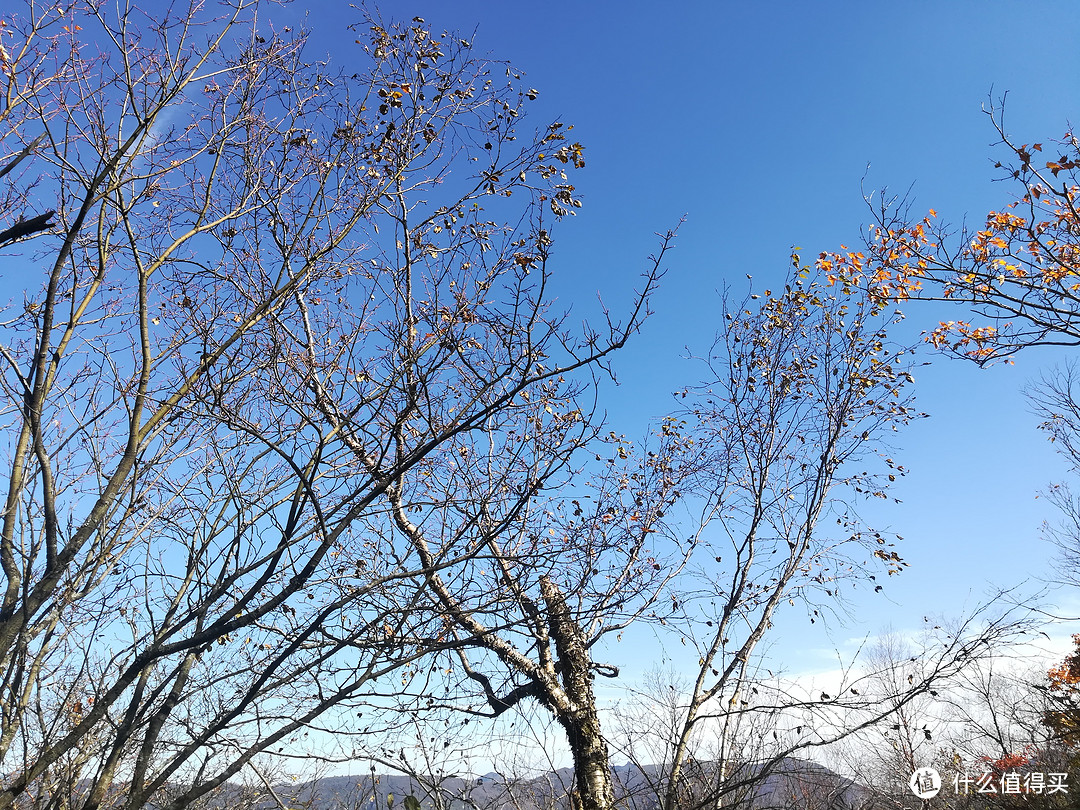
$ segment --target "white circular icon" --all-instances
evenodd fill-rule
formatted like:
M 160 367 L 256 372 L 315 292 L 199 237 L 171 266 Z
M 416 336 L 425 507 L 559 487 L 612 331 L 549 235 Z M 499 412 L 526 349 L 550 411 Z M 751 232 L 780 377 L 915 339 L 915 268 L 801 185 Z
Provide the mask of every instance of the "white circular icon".
M 926 767 L 921 767 L 915 771 L 909 781 L 909 785 L 915 796 L 921 799 L 930 799 L 937 795 L 941 788 L 941 779 L 940 775 L 934 768 Z

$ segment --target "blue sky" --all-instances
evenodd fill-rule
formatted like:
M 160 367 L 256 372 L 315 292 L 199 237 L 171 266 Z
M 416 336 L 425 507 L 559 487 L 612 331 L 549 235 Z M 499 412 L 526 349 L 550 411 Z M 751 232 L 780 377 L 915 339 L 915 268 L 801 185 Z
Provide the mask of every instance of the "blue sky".
M 548 2 L 538 9 L 534 4 L 472 0 L 392 0 L 381 11 L 405 19 L 416 15 L 469 37 L 479 51 L 512 63 L 541 94 L 531 106 L 531 123 L 540 129 L 555 118 L 572 124 L 586 148 L 587 167 L 574 176 L 586 206 L 555 231 L 555 294 L 579 318 L 597 315 L 597 292 L 615 313 L 628 301 L 660 232 L 686 217 L 652 319 L 616 362 L 622 386 L 604 392 L 612 428 L 634 436 L 672 408 L 671 392 L 695 381 L 700 371 L 685 354 L 706 351 L 719 324 L 718 291 L 726 285 L 741 294 L 748 273 L 766 287 L 784 275 L 793 244 L 809 259 L 822 250 L 857 244 L 867 216 L 861 189 L 911 190 L 919 211 L 934 206 L 945 220 L 978 219 L 1008 201 L 1009 186 L 994 182 L 995 133 L 982 107 L 1008 93 L 1006 127 L 1019 142 L 1050 141 L 1068 128 L 1080 82 L 1080 9 L 1072 2 L 742 3 Z M 1023 354 L 1015 365 L 982 370 L 942 357 L 917 373 L 918 406 L 932 415 L 900 435 L 894 456 L 912 472 L 895 487 L 902 506 L 866 510 L 873 523 L 905 536 L 900 552 L 912 567 L 880 594 L 860 592 L 851 596 L 858 620 L 840 632 L 854 636 L 918 622 L 928 612 L 956 613 L 994 585 L 1034 584 L 1049 577 L 1051 550 L 1039 537 L 1040 524 L 1055 514 L 1036 494 L 1066 470 L 1037 429 L 1019 388 L 1060 357 L 1044 352 Z M 345 0 L 321 0 L 273 9 L 278 25 L 305 23 L 313 29 L 312 57 L 327 53 L 341 65 L 358 49 L 346 26 L 359 17 Z M 913 335 L 936 324 L 938 311 L 911 306 L 908 321 Z M 792 634 L 804 631 L 804 619 L 792 624 Z M 1058 597 L 1080 604 L 1074 592 Z
M 727 285 L 741 294 L 749 272 L 762 287 L 776 283 L 787 271 L 791 246 L 802 246 L 804 257 L 858 242 L 868 217 L 861 189 L 911 190 L 918 210 L 935 207 L 943 220 L 977 220 L 1008 201 L 1009 187 L 994 181 L 995 133 L 982 107 L 1008 93 L 1006 125 L 1018 142 L 1050 141 L 1068 129 L 1080 83 L 1080 8 L 1073 3 L 937 2 L 878 3 L 580 2 L 515 3 L 472 0 L 392 0 L 381 11 L 397 18 L 424 17 L 435 29 L 450 28 L 472 39 L 477 50 L 513 64 L 540 93 L 530 107 L 531 125 L 541 129 L 555 118 L 575 126 L 574 136 L 586 146 L 587 167 L 574 177 L 585 208 L 556 229 L 554 293 L 576 318 L 596 317 L 598 292 L 614 313 L 627 304 L 660 232 L 686 218 L 650 323 L 615 362 L 622 385 L 603 392 L 612 428 L 635 436 L 673 407 L 672 392 L 696 381 L 700 369 L 684 357 L 707 351 L 720 321 L 718 291 Z M 899 550 L 911 567 L 877 594 L 867 587 L 848 595 L 853 619 L 824 631 L 796 610 L 780 617 L 769 644 L 769 667 L 828 678 L 863 639 L 892 627 L 904 635 L 922 629 L 924 616 L 961 614 L 998 586 L 1019 586 L 1029 594 L 1051 575 L 1052 549 L 1040 539 L 1040 525 L 1055 514 L 1037 493 L 1067 471 L 1037 428 L 1019 389 L 1063 354 L 1022 353 L 1015 364 L 983 370 L 942 357 L 916 372 L 917 406 L 931 414 L 899 436 L 893 457 L 912 471 L 893 490 L 902 505 L 872 504 L 863 512 L 875 526 L 905 536 Z M 358 18 L 343 0 L 289 5 L 273 16 L 284 24 L 306 23 L 313 28 L 312 57 L 328 53 L 339 64 L 358 48 L 345 26 Z M 661 655 L 646 628 L 610 657 L 631 684 Z M 910 337 L 937 324 L 939 311 L 910 307 Z M 1060 591 L 1051 598 L 1080 616 L 1080 590 Z M 1054 631 L 1059 658 L 1073 627 Z M 602 702 L 621 694 L 603 685 Z
M 930 2 L 889 3 L 561 2 L 534 4 L 430 1 L 386 4 L 383 11 L 472 34 L 476 48 L 523 70 L 541 96 L 530 110 L 536 127 L 558 118 L 572 124 L 586 148 L 587 168 L 575 177 L 586 203 L 579 215 L 556 230 L 557 295 L 583 317 L 595 312 L 597 291 L 614 310 L 627 299 L 659 232 L 686 217 L 652 321 L 616 362 L 622 385 L 606 393 L 612 426 L 633 435 L 671 407 L 671 392 L 695 379 L 696 367 L 679 359 L 689 350 L 706 351 L 718 322 L 718 290 L 726 284 L 741 293 L 749 272 L 764 285 L 784 275 L 791 245 L 801 246 L 807 259 L 843 243 L 856 245 L 868 217 L 859 188 L 912 191 L 918 211 L 933 206 L 945 220 L 975 220 L 1008 201 L 1009 186 L 994 182 L 995 133 L 982 107 L 1008 93 L 1006 127 L 1018 141 L 1049 141 L 1067 130 L 1080 83 L 1080 9 L 1074 3 Z M 955 613 L 979 600 L 991 584 L 1034 586 L 1049 576 L 1052 551 L 1038 536 L 1041 523 L 1055 515 L 1037 493 L 1066 470 L 1038 430 L 1019 389 L 1059 356 L 1033 352 L 1010 365 L 982 370 L 942 357 L 917 373 L 918 406 L 932 415 L 900 436 L 895 457 L 912 471 L 894 490 L 903 505 L 866 510 L 874 522 L 906 537 L 899 551 L 912 566 L 881 594 L 862 592 L 851 596 L 858 619 L 838 634 L 856 636 L 919 623 L 927 612 Z M 907 317 L 913 333 L 937 324 L 938 312 L 911 306 Z M 782 645 L 790 660 L 812 668 L 816 648 Z M 318 30 L 314 47 L 337 50 L 351 42 Z M 804 619 L 790 626 L 793 638 L 805 630 Z M 1075 594 L 1063 591 L 1056 599 L 1075 602 Z M 311 17 L 320 30 L 328 17 Z
M 745 291 L 748 272 L 764 287 L 784 277 L 793 245 L 808 259 L 842 244 L 857 245 L 868 218 L 861 189 L 912 190 L 917 210 L 935 207 L 943 220 L 977 220 L 1008 202 L 1009 187 L 994 181 L 995 133 L 982 107 L 1008 93 L 1006 127 L 1019 142 L 1050 141 L 1067 130 L 1080 83 L 1080 8 L 1073 3 L 937 2 L 877 3 L 833 2 L 549 2 L 542 4 L 469 0 L 392 0 L 381 11 L 397 18 L 423 17 L 434 27 L 460 31 L 481 52 L 512 63 L 541 94 L 529 109 L 535 128 L 562 119 L 586 147 L 587 167 L 574 177 L 585 208 L 556 229 L 554 293 L 578 318 L 596 317 L 598 292 L 614 313 L 627 302 L 660 232 L 686 218 L 651 320 L 615 363 L 622 385 L 604 391 L 612 428 L 636 436 L 673 407 L 672 392 L 696 381 L 700 369 L 684 357 L 707 351 L 720 321 L 718 290 Z M 1067 471 L 1037 428 L 1020 389 L 1064 354 L 1022 353 L 1014 365 L 983 369 L 941 357 L 916 373 L 917 406 L 931 414 L 899 436 L 893 457 L 912 471 L 894 489 L 902 505 L 872 504 L 863 512 L 874 525 L 905 536 L 899 550 L 911 567 L 878 594 L 866 587 L 848 595 L 852 620 L 823 630 L 796 610 L 780 617 L 768 644 L 768 666 L 825 683 L 865 638 L 893 628 L 905 636 L 922 630 L 924 616 L 962 614 L 998 586 L 1017 586 L 1031 594 L 1051 575 L 1052 549 L 1040 539 L 1040 525 L 1055 514 L 1036 494 Z M 344 28 L 356 18 L 344 0 L 326 0 L 306 17 L 314 31 L 312 50 L 347 59 L 356 36 Z M 662 654 L 645 628 L 609 655 L 631 685 Z M 907 317 L 911 338 L 948 316 L 912 306 Z M 1080 616 L 1080 590 L 1054 593 L 1051 600 Z M 1052 655 L 1060 658 L 1075 627 L 1060 627 Z M 282 11 L 293 25 L 305 14 L 299 3 Z M 603 703 L 624 694 L 601 683 Z
M 700 371 L 685 355 L 706 352 L 720 323 L 718 290 L 744 291 L 747 273 L 767 287 L 786 274 L 791 246 L 801 246 L 806 260 L 825 250 L 857 244 L 868 217 L 861 190 L 912 191 L 917 212 L 933 206 L 945 221 L 980 220 L 986 211 L 1008 203 L 1011 187 L 994 181 L 995 133 L 982 107 L 1008 93 L 1006 127 L 1017 142 L 1052 141 L 1080 117 L 1080 6 L 1072 1 L 1014 3 L 990 0 L 888 3 L 824 2 L 548 2 L 540 4 L 486 0 L 385 0 L 383 13 L 406 19 L 415 15 L 470 36 L 479 51 L 513 64 L 541 94 L 531 108 L 531 123 L 539 129 L 555 118 L 574 125 L 588 164 L 574 179 L 586 205 L 556 229 L 554 294 L 579 318 L 597 315 L 597 293 L 616 314 L 628 301 L 660 232 L 686 218 L 648 326 L 615 361 L 622 385 L 604 390 L 611 428 L 634 436 L 674 407 L 671 392 L 695 382 Z M 916 372 L 917 406 L 932 415 L 899 435 L 893 456 L 912 472 L 894 488 L 901 506 L 873 504 L 864 511 L 873 524 L 905 536 L 899 550 L 911 567 L 877 595 L 867 587 L 849 596 L 854 618 L 828 635 L 810 635 L 804 614 L 782 619 L 771 654 L 795 671 L 835 669 L 834 645 L 849 651 L 852 640 L 891 627 L 919 629 L 924 615 L 962 613 L 994 586 L 1020 586 L 1030 593 L 1052 575 L 1052 550 L 1040 537 L 1040 525 L 1056 515 L 1038 493 L 1068 472 L 1036 426 L 1020 388 L 1068 354 L 1042 351 L 1020 354 L 1015 365 L 981 369 L 942 357 Z M 356 48 L 345 26 L 358 18 L 346 0 L 308 0 L 273 12 L 283 25 L 305 20 L 314 29 L 312 49 L 346 63 Z M 935 326 L 940 310 L 909 307 L 910 334 Z M 639 647 L 636 660 L 616 660 L 631 681 L 651 662 L 651 648 Z M 1080 589 L 1059 591 L 1050 598 L 1080 616 Z

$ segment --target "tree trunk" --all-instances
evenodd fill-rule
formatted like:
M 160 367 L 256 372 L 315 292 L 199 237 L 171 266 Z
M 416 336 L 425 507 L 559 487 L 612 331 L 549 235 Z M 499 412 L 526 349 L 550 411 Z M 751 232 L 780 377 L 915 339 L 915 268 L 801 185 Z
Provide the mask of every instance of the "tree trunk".
M 607 745 L 603 737 L 595 700 L 591 658 L 578 625 L 572 618 L 561 590 L 546 575 L 540 578 L 541 593 L 546 603 L 551 636 L 555 643 L 559 661 L 558 666 L 568 704 L 553 706 L 555 714 L 566 732 L 574 763 L 576 797 L 572 796 L 572 810 L 613 810 L 615 798 Z
M 572 810 L 612 810 L 615 800 L 608 748 L 601 732 L 598 714 L 593 705 L 579 717 L 572 719 L 559 719 L 566 731 L 574 762 L 574 771 L 578 799 L 573 804 Z

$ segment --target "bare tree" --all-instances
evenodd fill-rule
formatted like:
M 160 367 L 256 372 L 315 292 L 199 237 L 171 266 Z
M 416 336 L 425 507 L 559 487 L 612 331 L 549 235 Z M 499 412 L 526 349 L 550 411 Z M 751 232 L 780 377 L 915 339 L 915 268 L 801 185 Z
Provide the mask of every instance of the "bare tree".
M 475 696 L 464 712 L 495 719 L 530 697 L 544 706 L 561 725 L 574 758 L 577 799 L 583 807 L 611 807 L 614 801 L 608 752 L 601 729 L 593 683 L 595 675 L 617 676 L 618 668 L 594 661 L 590 650 L 604 637 L 620 632 L 645 612 L 683 563 L 688 549 L 663 532 L 662 515 L 677 494 L 671 463 L 682 445 L 674 429 L 660 435 L 656 451 L 647 450 L 642 462 L 624 438 L 611 435 L 598 445 L 598 427 L 572 391 L 558 384 L 513 392 L 515 406 L 525 417 L 512 426 L 492 417 L 458 439 L 444 465 L 421 466 L 415 475 L 401 475 L 387 491 L 393 506 L 393 528 L 431 575 L 426 581 L 433 608 L 443 616 L 443 637 L 453 648 L 446 670 L 458 674 L 445 702 L 424 681 L 416 691 L 424 706 L 459 703 L 463 690 Z M 587 445 L 612 454 L 588 481 L 571 465 L 573 453 Z M 349 429 L 342 406 L 320 403 L 336 428 Z M 535 355 L 521 360 L 525 374 L 546 374 Z M 432 419 L 425 400 L 415 417 L 421 432 Z M 410 426 L 404 420 L 396 429 L 402 441 Z M 676 553 L 660 551 L 660 542 L 669 542 Z M 541 497 L 542 490 L 555 490 L 555 496 Z
M 1077 364 L 1071 360 L 1059 368 L 1044 373 L 1041 378 L 1028 386 L 1025 392 L 1034 415 L 1041 420 L 1039 425 L 1075 475 L 1080 470 L 1080 396 Z M 1080 575 L 1080 504 L 1068 481 L 1048 483 L 1044 497 L 1059 510 L 1058 521 L 1044 523 L 1044 536 L 1057 547 L 1059 554 L 1057 569 L 1061 575 L 1060 584 L 1075 585 Z
M 769 668 L 761 648 L 779 610 L 799 608 L 811 625 L 844 618 L 843 590 L 861 582 L 875 592 L 884 589 L 879 574 L 897 575 L 905 565 L 886 535 L 863 524 L 857 512 L 863 498 L 886 499 L 887 486 L 906 469 L 889 456 L 893 432 L 916 416 L 905 388 L 911 381 L 912 350 L 890 341 L 891 324 L 898 316 L 856 287 L 843 291 L 805 267 L 797 268 L 781 291 L 756 293 L 724 307 L 724 327 L 708 360 L 710 384 L 682 393 L 691 404 L 680 414 L 696 450 L 684 463 L 681 485 L 698 508 L 695 556 L 656 616 L 680 643 L 668 647 L 673 662 L 685 651 L 685 670 L 694 673 L 689 684 L 663 696 L 663 722 L 651 722 L 652 733 L 624 739 L 622 750 L 644 766 L 643 750 L 664 767 L 652 779 L 658 805 L 669 809 L 738 806 L 798 763 L 792 756 L 827 747 L 863 729 L 896 722 L 912 702 L 963 670 L 987 648 L 1021 629 L 1000 610 L 993 616 L 988 606 L 967 617 L 961 629 L 925 649 L 916 678 L 896 681 L 885 693 L 868 687 L 887 673 L 855 660 L 839 663 L 846 669 L 839 683 L 812 691 Z
M 867 728 L 844 740 L 833 756 L 849 775 L 870 791 L 869 806 L 916 810 L 926 805 L 908 787 L 916 768 L 934 767 L 942 778 L 942 788 L 932 805 L 950 808 L 1068 807 L 1068 790 L 1050 790 L 1051 774 L 1069 770 L 1052 731 L 1044 722 L 1048 701 L 1045 664 L 1036 663 L 1046 655 L 1032 643 L 1035 625 L 1003 644 L 983 645 L 964 666 L 897 708 L 885 723 Z M 928 626 L 920 636 L 904 639 L 893 633 L 883 636 L 866 657 L 862 689 L 884 702 L 895 703 L 905 684 L 926 680 L 928 654 L 942 634 L 954 635 L 959 628 L 945 624 Z
M 3 597 L 0 607 L 0 807 L 192 807 L 242 773 L 265 774 L 274 757 L 294 754 L 326 730 L 365 731 L 344 709 L 383 702 L 428 669 L 419 662 L 441 646 L 467 643 L 424 596 L 439 573 L 484 550 L 465 545 L 428 556 L 393 536 L 419 508 L 488 520 L 504 497 L 511 522 L 589 430 L 568 374 L 602 363 L 639 325 L 658 271 L 652 270 L 627 321 L 574 337 L 550 314 L 544 299 L 550 224 L 579 205 L 563 175 L 584 160 L 559 123 L 518 141 L 520 114 L 535 92 L 514 81 L 511 69 L 474 58 L 465 40 L 432 34 L 420 19 L 403 26 L 361 21 L 356 73 L 304 60 L 304 34 L 268 23 L 255 0 L 232 0 L 208 9 L 200 1 L 151 11 L 134 5 L 26 3 L 5 20 L 3 47 L 4 241 L 28 252 L 4 262 L 27 281 L 24 301 L 6 310 L 1 358 L 7 483 L 0 539 Z M 437 503 L 411 499 L 404 483 L 450 479 L 450 494 Z M 406 718 L 384 711 L 371 722 L 385 731 Z M 525 196 L 525 215 L 505 198 Z M 538 430 L 548 418 L 568 432 Z M 55 209 L 55 227 L 38 220 Z
M 907 421 L 900 350 L 889 348 L 874 305 L 802 283 L 728 318 L 716 385 L 727 394 L 663 424 L 640 448 L 601 427 L 592 375 L 610 372 L 609 358 L 641 327 L 674 235 L 663 234 L 627 316 L 574 330 L 549 301 L 553 223 L 581 205 L 568 174 L 584 165 L 583 149 L 560 121 L 524 138 L 522 113 L 534 94 L 508 66 L 477 59 L 463 39 L 433 34 L 419 18 L 401 26 L 365 18 L 357 29 L 362 65 L 355 73 L 304 60 L 304 36 L 262 19 L 257 0 L 229 0 L 210 11 L 197 1 L 152 14 L 132 5 L 27 3 L 3 30 L 3 247 L 29 251 L 4 265 L 41 282 L 4 313 L 2 405 L 9 476 L 0 533 L 4 594 L 0 609 L 0 807 L 190 807 L 225 794 L 241 774 L 270 793 L 274 762 L 335 738 L 339 747 L 401 731 L 421 712 L 452 708 L 493 719 L 533 698 L 561 725 L 574 757 L 575 805 L 606 810 L 616 801 L 593 678 L 618 674 L 599 646 L 642 618 L 680 631 L 700 655 L 700 671 L 673 756 L 665 806 L 676 806 L 694 730 L 720 702 L 748 701 L 749 661 L 783 599 L 834 598 L 836 579 L 861 571 L 858 560 L 838 569 L 840 549 L 867 547 L 893 573 L 902 562 L 886 541 L 835 504 L 834 485 L 880 494 L 869 478 L 844 470 L 873 448 L 879 431 Z M 697 550 L 711 551 L 718 526 L 736 559 L 723 591 L 698 589 L 690 604 L 718 604 L 712 617 L 691 615 L 674 583 Z M 707 502 L 700 530 L 686 534 L 670 512 L 689 494 Z M 833 544 L 816 529 L 827 514 L 842 527 Z
M 781 294 L 729 309 L 714 364 L 715 386 L 700 393 L 700 405 L 665 420 L 640 453 L 621 435 L 600 436 L 573 397 L 544 388 L 541 400 L 517 397 L 530 419 L 513 431 L 494 420 L 455 446 L 452 461 L 400 477 L 389 490 L 395 531 L 431 572 L 429 594 L 455 646 L 446 667 L 461 679 L 446 688 L 452 705 L 473 681 L 475 698 L 464 710 L 496 719 L 528 698 L 540 702 L 562 726 L 574 764 L 576 793 L 569 799 L 584 808 L 609 808 L 616 802 L 609 749 L 592 683 L 595 675 L 616 675 L 617 667 L 595 660 L 599 642 L 642 619 L 667 628 L 698 656 L 698 673 L 687 705 L 681 707 L 663 778 L 656 781 L 664 807 L 711 806 L 750 788 L 793 751 L 826 745 L 895 711 L 857 692 L 800 699 L 755 679 L 752 659 L 780 604 L 804 602 L 814 623 L 839 597 L 839 588 L 848 580 L 868 576 L 875 558 L 892 575 L 904 564 L 882 534 L 861 526 L 851 504 L 861 495 L 884 497 L 884 485 L 904 470 L 884 453 L 883 436 L 915 416 L 901 390 L 908 380 L 907 349 L 888 344 L 888 315 L 869 296 L 843 294 L 796 276 Z M 961 666 L 980 641 L 1003 633 L 998 623 L 985 634 L 960 634 L 931 655 L 927 676 L 897 695 L 898 706 Z M 782 728 L 779 718 L 797 713 L 808 719 L 778 737 L 764 764 L 753 769 L 737 746 L 747 737 Z M 695 772 L 696 736 L 720 726 L 714 767 Z M 335 429 L 350 433 L 349 407 L 321 394 L 312 400 Z M 689 540 L 672 511 L 685 502 L 705 505 Z M 572 467 L 572 452 L 591 445 L 595 466 Z M 425 679 L 415 691 L 423 706 L 442 705 Z M 422 433 L 434 419 L 425 401 L 412 417 Z M 881 452 L 884 472 L 861 472 L 868 457 Z M 727 579 L 720 579 L 722 552 L 734 555 Z M 424 242 L 410 237 L 403 217 L 397 243 Z M 840 527 L 834 538 L 818 528 L 828 518 Z M 687 563 L 696 563 L 699 579 L 686 576 Z M 538 270 L 546 274 L 546 253 L 540 252 Z M 857 719 L 840 727 L 837 714 Z M 407 256 L 397 266 L 413 267 Z
M 859 497 L 883 496 L 888 482 L 905 471 L 887 455 L 891 432 L 916 416 L 903 386 L 910 381 L 910 349 L 890 343 L 888 329 L 893 317 L 868 296 L 829 288 L 793 259 L 797 269 L 780 292 L 768 290 L 723 308 L 723 327 L 708 361 L 710 383 L 691 394 L 695 402 L 687 411 L 701 454 L 694 482 L 703 502 L 699 526 L 707 553 L 699 555 L 698 586 L 685 587 L 683 600 L 672 599 L 671 616 L 697 659 L 696 674 L 673 751 L 663 808 L 680 808 L 683 774 L 698 724 L 718 720 L 721 740 L 735 741 L 745 706 L 776 704 L 754 680 L 755 652 L 782 606 L 804 605 L 813 624 L 840 605 L 841 589 L 855 579 L 874 579 L 873 561 L 892 576 L 904 565 L 884 535 L 862 525 L 854 508 Z M 737 762 L 740 756 L 721 745 L 720 758 Z M 883 469 L 867 471 L 877 455 Z

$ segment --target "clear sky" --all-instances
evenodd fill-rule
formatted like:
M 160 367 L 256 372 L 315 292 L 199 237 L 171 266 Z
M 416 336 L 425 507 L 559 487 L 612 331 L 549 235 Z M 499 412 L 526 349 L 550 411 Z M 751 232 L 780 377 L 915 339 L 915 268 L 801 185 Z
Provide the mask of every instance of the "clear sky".
M 597 314 L 597 292 L 616 314 L 629 299 L 657 237 L 686 216 L 649 324 L 615 361 L 622 385 L 605 393 L 613 429 L 633 435 L 673 407 L 672 392 L 696 381 L 699 369 L 684 359 L 688 351 L 705 352 L 720 324 L 718 290 L 727 285 L 742 293 L 749 272 L 765 287 L 786 274 L 791 246 L 801 246 L 808 261 L 819 252 L 857 243 L 868 219 L 861 189 L 912 190 L 916 211 L 934 207 L 944 221 L 975 220 L 1010 200 L 1011 187 L 994 181 L 995 133 L 982 107 L 1008 93 L 1006 127 L 1017 142 L 1052 141 L 1080 116 L 1080 6 L 1075 1 L 1018 3 L 993 0 L 878 2 L 587 1 L 384 0 L 381 13 L 460 31 L 491 57 L 513 63 L 541 93 L 529 112 L 538 129 L 557 118 L 575 126 L 575 138 L 585 144 L 587 167 L 574 176 L 585 207 L 555 230 L 555 293 L 582 318 Z M 1032 417 L 1019 389 L 1066 354 L 1021 353 L 1015 365 L 982 369 L 942 357 L 916 373 L 917 406 L 932 415 L 899 436 L 894 457 L 912 472 L 894 488 L 904 503 L 865 510 L 875 524 L 905 536 L 899 550 L 911 567 L 877 595 L 867 588 L 851 595 L 856 618 L 832 631 L 837 643 L 892 627 L 919 627 L 925 614 L 960 612 L 994 586 L 1020 585 L 1031 591 L 1052 576 L 1052 550 L 1040 537 L 1040 525 L 1056 516 L 1038 492 L 1068 473 Z M 273 12 L 285 25 L 305 21 L 313 30 L 313 50 L 347 61 L 357 48 L 345 26 L 359 18 L 346 0 L 307 0 Z M 805 618 L 784 623 L 774 653 L 796 669 L 832 668 L 830 639 L 807 636 Z M 907 318 L 913 333 L 936 325 L 938 311 L 911 306 Z M 1080 588 L 1053 597 L 1080 616 Z M 641 672 L 630 661 L 620 661 L 631 678 Z
M 784 275 L 791 245 L 802 246 L 805 258 L 858 241 L 868 217 L 859 186 L 905 192 L 912 185 L 917 210 L 935 207 L 943 220 L 976 220 L 1008 201 L 1009 186 L 994 182 L 995 133 L 982 107 L 1008 93 L 1006 127 L 1019 142 L 1048 141 L 1063 134 L 1075 116 L 1080 78 L 1080 8 L 1074 2 L 817 2 L 550 2 L 543 4 L 396 0 L 382 11 L 466 32 L 479 50 L 524 70 L 541 97 L 530 109 L 536 127 L 555 117 L 575 125 L 575 134 L 586 146 L 587 168 L 575 176 L 586 206 L 556 231 L 557 294 L 582 317 L 594 311 L 597 291 L 615 309 L 627 299 L 659 232 L 687 216 L 650 324 L 616 363 L 622 383 L 605 402 L 614 427 L 633 435 L 671 407 L 671 392 L 695 380 L 696 367 L 680 360 L 689 349 L 704 353 L 718 324 L 718 288 L 745 289 L 747 272 L 765 284 Z M 1030 415 L 1019 388 L 1060 358 L 1047 352 L 1021 355 L 1016 364 L 983 370 L 942 357 L 917 373 L 918 406 L 932 415 L 900 436 L 895 457 L 912 471 L 894 490 L 904 504 L 868 511 L 875 522 L 905 536 L 900 552 L 912 566 L 881 593 L 853 595 L 858 620 L 836 631 L 838 638 L 918 625 L 928 612 L 956 613 L 994 585 L 1035 584 L 1050 577 L 1052 550 L 1040 538 L 1040 524 L 1055 514 L 1036 493 L 1067 472 Z M 819 645 L 781 645 L 789 664 L 813 668 L 817 650 L 830 650 L 824 637 Z M 308 19 L 318 30 L 315 47 L 338 51 L 352 40 L 326 29 L 322 10 Z M 936 325 L 937 312 L 912 306 L 907 319 L 914 332 Z M 790 633 L 803 640 L 805 618 Z M 1056 599 L 1080 601 L 1068 591 Z
M 1018 142 L 1048 141 L 1065 133 L 1080 97 L 1080 7 L 1074 2 L 740 2 L 711 0 L 529 3 L 470 0 L 387 0 L 380 13 L 460 31 L 480 50 L 525 72 L 540 98 L 530 106 L 531 124 L 539 129 L 556 118 L 572 125 L 586 149 L 587 168 L 574 174 L 585 208 L 555 230 L 555 294 L 580 317 L 596 316 L 598 291 L 614 312 L 627 302 L 660 232 L 686 217 L 650 322 L 616 362 L 622 386 L 605 391 L 612 428 L 635 436 L 673 407 L 672 392 L 696 381 L 699 369 L 684 359 L 689 351 L 706 352 L 720 323 L 718 291 L 726 285 L 741 294 L 748 273 L 766 287 L 786 274 L 791 246 L 802 246 L 806 260 L 843 244 L 857 245 L 868 218 L 861 189 L 912 190 L 917 210 L 935 207 L 943 219 L 980 221 L 987 210 L 1004 206 L 1010 188 L 994 181 L 995 133 L 982 108 L 1008 94 L 1006 126 Z M 827 673 L 866 636 L 886 630 L 919 631 L 925 615 L 962 613 L 995 587 L 1019 585 L 1028 593 L 1052 576 L 1052 550 L 1040 537 L 1040 524 L 1056 516 L 1037 493 L 1067 471 L 1037 428 L 1019 389 L 1060 358 L 1047 352 L 1020 355 L 1016 365 L 982 369 L 942 357 L 916 373 L 918 406 L 932 415 L 900 435 L 893 456 L 912 471 L 894 490 L 903 505 L 873 505 L 865 511 L 877 528 L 889 528 L 905 538 L 899 550 L 911 567 L 877 594 L 867 587 L 849 596 L 854 618 L 826 634 L 795 611 L 778 622 L 769 655 L 789 673 Z M 344 25 L 357 19 L 344 0 L 312 0 L 281 11 L 294 24 L 304 18 L 314 30 L 312 48 L 347 60 L 356 47 Z M 636 642 L 611 655 L 631 683 L 660 655 L 656 647 Z M 908 320 L 913 335 L 937 325 L 937 311 L 911 307 Z M 1052 598 L 1080 616 L 1080 589 L 1061 591 Z M 1059 657 L 1075 626 L 1053 632 Z M 620 694 L 600 683 L 602 701 Z

